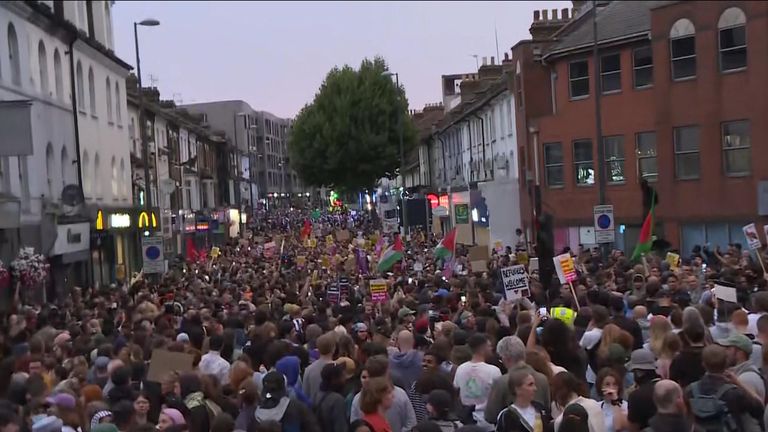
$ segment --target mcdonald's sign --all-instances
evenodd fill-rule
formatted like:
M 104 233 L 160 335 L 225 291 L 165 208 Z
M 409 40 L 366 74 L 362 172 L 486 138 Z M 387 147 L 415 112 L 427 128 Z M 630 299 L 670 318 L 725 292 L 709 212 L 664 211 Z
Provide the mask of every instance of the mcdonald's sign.
M 158 228 L 157 217 L 154 211 L 146 212 L 148 211 L 141 211 L 138 216 L 138 220 L 137 225 L 139 229 L 148 228 L 154 228 L 152 229 Z
M 97 212 L 95 224 L 95 230 L 99 231 L 103 231 L 105 228 L 103 211 L 100 208 Z

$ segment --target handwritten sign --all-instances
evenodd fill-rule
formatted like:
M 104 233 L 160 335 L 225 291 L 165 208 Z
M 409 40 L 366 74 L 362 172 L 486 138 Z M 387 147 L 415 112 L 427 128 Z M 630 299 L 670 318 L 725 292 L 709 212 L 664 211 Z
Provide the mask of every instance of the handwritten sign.
M 331 267 L 330 258 L 327 256 L 323 256 L 321 260 L 321 263 L 322 267 L 327 269 Z
M 566 283 L 571 282 L 577 279 L 577 275 L 573 259 L 570 254 L 566 253 L 553 258 L 558 277 L 561 283 Z
M 386 280 L 382 279 L 376 279 L 370 281 L 369 285 L 371 294 L 371 299 L 373 303 L 382 303 L 387 301 L 388 297 L 387 285 Z
M 480 260 L 476 261 L 471 261 L 470 264 L 471 267 L 473 272 L 484 272 L 488 271 L 487 262 L 488 261 L 483 260 Z
M 743 229 L 744 234 L 750 249 L 754 250 L 759 249 L 762 245 L 761 241 L 758 234 L 756 226 L 753 222 L 751 224 L 744 226 Z
M 717 299 L 732 303 L 737 303 L 737 290 L 734 288 L 721 285 L 715 284 L 713 291 Z
M 210 252 L 210 256 L 214 258 L 218 257 L 221 253 L 220 248 L 217 246 L 213 246 L 215 247 L 212 247 Z
M 529 279 L 524 265 L 516 265 L 501 269 L 502 278 L 506 297 L 508 301 L 530 296 Z

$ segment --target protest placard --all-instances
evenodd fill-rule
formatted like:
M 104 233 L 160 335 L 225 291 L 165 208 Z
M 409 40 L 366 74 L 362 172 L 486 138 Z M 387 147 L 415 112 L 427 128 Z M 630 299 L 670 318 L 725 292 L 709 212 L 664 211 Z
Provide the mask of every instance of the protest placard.
M 475 261 L 488 261 L 489 257 L 489 251 L 487 246 L 474 246 L 469 248 L 468 253 L 468 259 L 470 262 Z
M 326 255 L 324 255 L 321 260 L 321 265 L 322 267 L 327 269 L 331 267 L 330 258 Z
M 382 279 L 374 279 L 369 282 L 370 291 L 371 295 L 371 299 L 373 303 L 382 303 L 387 301 L 388 297 L 387 285 L 386 280 Z
M 340 289 L 338 283 L 332 283 L 328 285 L 326 293 L 326 298 L 329 303 L 340 303 Z
M 329 247 L 334 245 L 334 239 L 332 235 L 327 235 L 325 239 L 326 239 L 326 245 L 329 246 Z
M 502 278 L 505 291 L 505 296 L 508 301 L 530 296 L 529 279 L 524 265 L 516 265 L 501 269 Z
M 670 265 L 670 269 L 675 270 L 679 268 L 680 260 L 680 256 L 681 255 L 670 252 L 668 252 L 666 256 L 666 262 Z
M 483 260 L 478 260 L 480 261 L 471 261 L 470 264 L 473 272 L 484 272 L 488 271 L 487 265 L 487 261 Z
M 761 241 L 759 237 L 757 229 L 755 224 L 751 223 L 743 227 L 743 231 L 748 244 L 749 248 L 753 250 L 759 249 L 762 245 Z
M 298 268 L 304 268 L 306 265 L 306 256 L 297 256 L 296 259 L 296 263 Z
M 559 279 L 562 284 L 570 282 L 577 279 L 577 275 L 573 259 L 570 254 L 566 253 L 555 257 L 553 259 L 556 271 Z
M 717 284 L 715 284 L 713 291 L 717 299 L 720 300 L 732 303 L 737 303 L 738 301 L 737 296 L 737 292 L 735 288 L 725 286 Z
M 530 258 L 528 266 L 529 272 L 529 274 L 531 274 L 535 271 L 539 271 L 539 261 L 537 257 L 533 257 L 535 258 Z
M 270 242 L 265 244 L 263 250 L 263 254 L 265 258 L 270 258 L 274 256 L 276 251 L 277 246 L 274 242 Z
M 221 254 L 220 248 L 217 246 L 215 246 L 211 248 L 210 255 L 211 257 L 216 258 Z
M 170 372 L 180 372 L 178 373 L 191 372 L 194 370 L 193 363 L 195 358 L 192 354 L 168 351 L 163 349 L 154 349 L 152 352 L 147 377 L 147 381 L 159 382 Z
M 520 264 L 525 265 L 529 264 L 530 260 L 529 256 L 527 252 L 517 252 L 515 255 L 517 263 Z

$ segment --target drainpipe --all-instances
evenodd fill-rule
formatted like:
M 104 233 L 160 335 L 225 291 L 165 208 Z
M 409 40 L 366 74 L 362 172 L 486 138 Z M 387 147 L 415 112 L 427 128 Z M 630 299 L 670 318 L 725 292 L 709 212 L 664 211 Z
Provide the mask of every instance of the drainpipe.
M 484 119 L 476 114 L 473 116 L 479 120 L 480 120 L 481 126 L 482 149 L 483 159 L 483 164 L 484 180 L 488 179 L 485 173 L 486 172 L 485 167 L 486 156 L 485 149 L 485 130 Z M 493 180 L 493 171 L 492 173 L 491 180 Z
M 77 105 L 77 92 L 75 74 L 75 66 L 73 46 L 77 40 L 77 36 L 74 34 L 69 44 L 68 51 L 64 53 L 69 55 L 70 76 L 71 94 L 71 103 L 73 115 L 73 121 L 75 140 L 76 159 L 78 183 L 83 191 L 83 180 L 79 133 L 79 115 Z

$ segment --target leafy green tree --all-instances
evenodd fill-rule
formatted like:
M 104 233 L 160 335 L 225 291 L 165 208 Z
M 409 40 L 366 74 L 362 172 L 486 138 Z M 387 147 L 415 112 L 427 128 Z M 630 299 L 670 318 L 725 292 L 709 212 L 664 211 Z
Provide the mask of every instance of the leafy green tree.
M 379 56 L 372 60 L 364 59 L 357 71 L 348 65 L 341 68 L 336 67 L 328 73 L 313 101 L 302 109 L 294 121 L 289 147 L 291 162 L 304 182 L 316 186 L 325 186 L 352 192 L 367 188 L 372 188 L 381 177 L 394 178 L 399 171 L 400 163 L 399 133 L 402 121 L 404 149 L 406 154 L 415 145 L 417 137 L 416 129 L 408 113 L 408 105 L 403 89 L 397 87 L 391 78 L 383 74 L 387 69 L 385 61 Z

